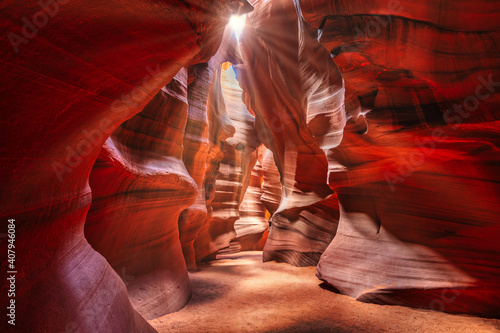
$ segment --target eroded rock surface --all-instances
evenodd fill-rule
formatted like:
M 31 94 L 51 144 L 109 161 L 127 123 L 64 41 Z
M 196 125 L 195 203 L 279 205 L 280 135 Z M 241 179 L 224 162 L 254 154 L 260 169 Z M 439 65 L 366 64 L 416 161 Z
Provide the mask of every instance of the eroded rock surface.
M 337 67 L 326 50 L 311 36 L 300 15 L 298 4 L 284 1 L 260 1 L 255 3 L 256 10 L 248 15 L 247 26 L 242 36 L 242 52 L 245 64 L 237 67 L 240 81 L 245 91 L 245 101 L 249 108 L 256 116 L 256 129 L 264 144 L 273 152 L 275 162 L 281 176 L 282 190 L 280 203 L 272 217 L 269 238 L 264 249 L 264 260 L 280 260 L 296 265 L 315 265 L 335 233 L 337 222 L 333 192 L 327 186 L 328 165 L 323 149 L 339 145 L 345 121 L 343 80 Z M 316 214 L 326 209 L 330 211 L 325 214 Z
M 476 6 L 461 2 L 448 11 L 427 2 L 418 6 L 408 1 L 358 3 L 297 1 L 293 5 L 279 1 L 258 1 L 241 39 L 245 64 L 238 67 L 241 71 L 240 79 L 246 93 L 246 103 L 255 114 L 258 132 L 269 140 L 262 141 L 273 151 L 283 186 L 282 198 L 273 216 L 269 239 L 264 250 L 264 260 L 283 260 L 296 265 L 314 264 L 332 239 L 318 266 L 318 276 L 342 292 L 365 301 L 433 308 L 445 311 L 495 315 L 500 307 L 499 290 L 499 250 L 492 240 L 499 237 L 500 227 L 496 221 L 500 208 L 497 181 L 499 159 L 498 112 L 500 77 L 499 54 L 497 45 L 499 26 L 492 17 L 500 8 L 488 2 Z M 327 231 L 321 246 L 314 246 L 314 235 L 320 234 L 304 215 L 309 206 L 321 204 L 334 198 L 323 189 L 325 183 L 338 195 L 340 218 L 337 235 L 334 228 Z M 321 215 L 336 224 L 336 204 L 332 201 L 324 213 L 312 212 L 313 219 L 321 221 Z M 339 69 L 330 63 L 315 38 L 329 51 Z M 460 15 L 472 15 L 476 17 L 461 24 Z
M 18 319 L 15 329 L 22 331 L 62 332 L 67 329 L 86 331 L 145 332 L 154 330 L 133 309 L 123 282 L 103 257 L 91 248 L 84 236 L 84 222 L 92 201 L 89 175 L 105 141 L 122 122 L 140 112 L 164 85 L 168 83 L 181 68 L 208 59 L 217 49 L 230 13 L 225 2 L 187 1 L 112 1 L 96 4 L 78 1 L 62 2 L 48 14 L 34 1 L 2 1 L 0 30 L 2 35 L 1 61 L 2 129 L 1 138 L 2 220 L 16 219 L 16 254 L 19 259 L 16 294 Z M 2 263 L 2 281 L 8 270 L 4 259 Z M 7 284 L 1 283 L 1 295 L 7 295 Z M 8 299 L 2 296 L 1 305 L 5 310 Z M 38 28 L 32 22 L 37 16 Z
M 234 227 L 236 235 L 230 246 L 231 250 L 236 251 L 262 250 L 263 246 L 267 240 L 268 218 L 266 215 L 266 209 L 261 201 L 263 181 L 263 171 L 261 163 L 265 151 L 264 147 L 260 147 L 257 152 L 257 161 L 251 172 L 249 183 L 239 208 L 239 214 L 240 218 L 235 222 Z
M 242 91 L 235 77 L 234 70 L 230 67 L 220 70 L 220 93 L 225 106 L 227 116 L 235 131 L 233 135 L 224 141 L 220 141 L 220 149 L 221 157 L 218 167 L 209 179 L 215 179 L 212 183 L 205 182 L 212 187 L 213 199 L 207 202 L 210 207 L 206 222 L 195 243 L 196 257 L 198 261 L 214 257 L 220 249 L 228 247 L 231 241 L 236 235 L 234 224 L 240 217 L 239 208 L 251 178 L 251 171 L 257 160 L 257 148 L 261 145 L 253 126 L 255 119 L 248 111 L 242 100 Z
M 90 185 L 93 190 L 93 202 L 85 223 L 85 235 L 92 247 L 104 256 L 113 268 L 119 273 L 126 284 L 133 305 L 144 318 L 150 319 L 178 310 L 186 304 L 191 295 L 189 280 L 180 245 L 177 223 L 180 212 L 194 202 L 196 195 L 196 184 L 186 170 L 182 161 L 182 146 L 187 117 L 187 69 L 181 69 L 170 83 L 164 87 L 140 113 L 119 126 L 105 144 L 90 176 Z
M 190 290 L 187 269 L 196 269 L 196 262 L 210 259 L 232 242 L 240 248 L 262 246 L 268 216 L 271 224 L 263 259 L 282 261 L 298 266 L 317 265 L 317 276 L 342 293 L 367 302 L 407 305 L 445 311 L 494 316 L 500 314 L 500 190 L 500 112 L 500 41 L 499 1 L 367 1 L 255 0 L 239 43 L 240 55 L 232 31 L 225 28 L 230 14 L 248 12 L 249 4 L 241 1 L 109 1 L 93 5 L 80 1 L 62 1 L 50 10 L 34 2 L 5 0 L 1 5 L 2 61 L 2 128 L 1 135 L 2 220 L 15 219 L 16 231 L 18 331 L 151 332 L 146 320 L 179 309 L 189 300 Z M 258 163 L 258 148 L 262 142 L 269 150 Z M 231 68 L 220 68 L 224 60 L 233 62 L 236 76 Z M 10 270 L 4 256 L 1 278 Z M 0 293 L 6 296 L 8 284 L 2 283 Z M 5 310 L 7 298 L 2 297 L 1 305 Z
M 221 45 L 217 53 L 206 63 L 199 64 L 190 68 L 192 80 L 188 89 L 188 116 L 184 139 L 183 161 L 188 171 L 195 181 L 197 186 L 197 194 L 196 202 L 181 213 L 179 220 L 180 237 L 184 256 L 189 270 L 196 270 L 196 258 L 194 242 L 207 222 L 207 206 L 211 204 L 206 199 L 211 196 L 211 190 L 206 191 L 206 187 L 213 187 L 214 177 L 222 156 L 221 143 L 234 134 L 235 130 L 226 114 L 225 102 L 222 96 L 219 76 L 222 63 L 229 61 L 235 63 L 241 62 L 241 57 L 239 53 L 235 35 L 231 27 L 227 26 L 224 33 Z
M 500 314 L 499 249 L 493 240 L 500 236 L 498 221 L 500 206 L 497 182 L 499 160 L 498 145 L 500 141 L 497 106 L 499 101 L 500 59 L 497 44 L 500 27 L 493 17 L 499 13 L 500 5 L 489 2 L 473 3 L 460 1 L 447 8 L 428 2 L 416 4 L 409 1 L 367 2 L 353 6 L 341 0 L 333 3 L 302 1 L 301 6 L 306 21 L 319 30 L 319 41 L 331 52 L 346 82 L 346 112 L 353 117 L 346 128 L 342 144 L 327 151 L 329 166 L 329 186 L 338 193 L 341 210 L 339 228 L 335 237 L 318 264 L 318 276 L 342 292 L 364 301 L 408 305 L 447 311 L 494 315 Z

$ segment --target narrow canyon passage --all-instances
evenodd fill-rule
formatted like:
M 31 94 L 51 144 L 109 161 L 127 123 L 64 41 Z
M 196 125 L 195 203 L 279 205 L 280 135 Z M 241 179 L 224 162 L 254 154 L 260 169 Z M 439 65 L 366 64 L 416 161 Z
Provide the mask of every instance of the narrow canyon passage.
M 0 332 L 58 333 L 251 332 L 491 332 L 499 329 L 500 309 L 500 1 L 476 0 L 2 0 L 0 4 L 0 181 Z
M 262 262 L 262 251 L 248 251 L 231 254 L 219 255 L 217 260 L 209 262 L 199 267 L 199 271 L 190 273 L 193 291 L 192 299 L 181 311 L 148 321 L 159 333 L 174 332 L 335 332 L 339 333 L 366 332 L 374 333 L 389 332 L 463 333 L 496 332 L 500 331 L 500 320 L 463 315 L 452 315 L 435 311 L 397 306 L 386 306 L 359 302 L 349 297 L 337 294 L 319 287 L 321 282 L 314 275 L 315 267 L 294 267 L 284 263 Z

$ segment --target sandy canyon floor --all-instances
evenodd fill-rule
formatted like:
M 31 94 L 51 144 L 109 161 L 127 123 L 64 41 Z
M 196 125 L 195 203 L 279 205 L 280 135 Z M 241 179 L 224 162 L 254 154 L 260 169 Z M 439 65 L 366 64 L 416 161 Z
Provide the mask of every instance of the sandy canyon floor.
M 199 272 L 190 273 L 193 290 L 193 296 L 188 305 L 180 311 L 149 321 L 160 332 L 427 332 L 472 332 L 500 332 L 500 320 L 482 318 L 463 315 L 452 315 L 429 310 L 408 308 L 399 306 L 386 306 L 362 303 L 346 296 L 340 295 L 320 287 L 321 282 L 315 276 L 315 267 L 294 267 L 287 264 L 274 262 L 262 263 L 262 252 L 253 251 L 229 255 L 222 255 L 216 260 L 199 267 Z

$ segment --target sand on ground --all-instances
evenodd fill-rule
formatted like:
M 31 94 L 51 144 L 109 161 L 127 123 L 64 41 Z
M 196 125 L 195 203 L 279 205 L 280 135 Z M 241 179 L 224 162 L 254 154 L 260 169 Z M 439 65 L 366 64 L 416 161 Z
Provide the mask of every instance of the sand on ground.
M 500 320 L 483 318 L 465 315 L 453 315 L 429 310 L 362 303 L 350 297 L 338 294 L 320 287 L 321 281 L 315 277 L 315 267 L 294 267 L 284 263 L 262 262 L 262 252 L 254 251 L 219 256 L 217 260 L 201 265 L 198 272 L 190 273 L 193 291 L 193 296 L 189 303 L 181 310 L 148 322 L 159 332 L 301 332 L 428 332 L 466 333 L 491 332 L 500 332 Z

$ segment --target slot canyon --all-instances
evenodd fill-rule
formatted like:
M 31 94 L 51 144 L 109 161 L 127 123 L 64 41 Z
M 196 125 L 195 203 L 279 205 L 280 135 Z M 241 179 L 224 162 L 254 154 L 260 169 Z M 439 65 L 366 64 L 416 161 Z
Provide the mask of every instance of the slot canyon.
M 0 5 L 1 53 L 0 235 L 2 332 L 113 332 L 500 332 L 500 0 L 126 0 L 91 1 L 87 0 L 3 0 Z

